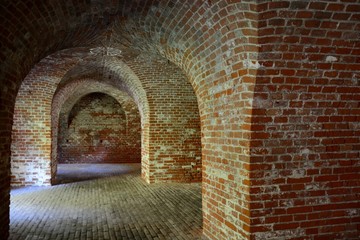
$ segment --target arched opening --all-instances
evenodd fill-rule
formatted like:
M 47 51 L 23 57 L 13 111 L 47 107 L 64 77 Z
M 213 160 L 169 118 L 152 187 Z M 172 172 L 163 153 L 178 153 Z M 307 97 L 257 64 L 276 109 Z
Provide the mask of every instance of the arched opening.
M 64 108 L 60 113 L 58 141 L 58 163 L 119 163 L 129 161 L 129 157 L 131 152 L 127 153 L 126 134 L 128 132 L 126 115 L 124 110 L 116 100 L 109 96 L 101 93 L 91 93 L 78 100 L 68 113 Z
M 200 124 L 198 108 L 195 94 L 185 76 L 176 66 L 156 57 L 150 62 L 145 58 L 134 61 L 128 60 L 127 64 L 133 71 L 143 86 L 149 109 L 137 107 L 146 105 L 139 100 L 142 96 L 137 92 L 130 91 L 135 85 L 129 86 L 124 78 L 124 67 L 117 61 L 108 60 L 101 67 L 96 68 L 96 63 L 91 64 L 86 68 L 82 62 L 80 74 L 76 69 L 76 63 L 66 68 L 62 68 L 63 74 L 54 78 L 51 72 L 58 69 L 48 66 L 49 71 L 42 77 L 35 67 L 26 79 L 19 92 L 19 96 L 16 109 L 31 109 L 42 102 L 44 110 L 28 116 L 19 110 L 15 116 L 18 126 L 26 119 L 30 129 L 36 131 L 24 132 L 22 137 L 18 131 L 17 139 L 14 143 L 13 153 L 15 157 L 17 147 L 21 145 L 21 141 L 29 133 L 35 139 L 41 136 L 42 141 L 34 140 L 33 146 L 41 146 L 42 142 L 50 143 L 52 151 L 44 151 L 44 176 L 50 179 L 52 184 L 56 173 L 57 165 L 61 158 L 77 158 L 71 145 L 76 138 L 70 136 L 83 133 L 85 143 L 92 143 L 91 149 L 95 150 L 102 139 L 92 138 L 86 140 L 87 136 L 97 136 L 84 129 L 77 131 L 62 131 L 77 126 L 78 120 L 90 115 L 91 109 L 97 109 L 100 98 L 93 95 L 100 95 L 107 97 L 109 102 L 120 104 L 122 111 L 117 112 L 122 121 L 128 128 L 118 129 L 122 135 L 132 131 L 129 125 L 134 123 L 126 108 L 120 89 L 125 91 L 134 98 L 132 108 L 136 107 L 141 114 L 142 143 L 148 142 L 150 147 L 142 149 L 142 157 L 149 162 L 143 165 L 144 179 L 150 182 L 166 182 L 171 185 L 162 185 L 170 196 L 174 188 L 179 194 L 168 199 L 177 201 L 170 203 L 171 211 L 162 211 L 153 206 L 151 202 L 151 187 L 147 188 L 149 192 L 139 196 L 140 202 L 133 201 L 138 204 L 136 209 L 141 209 L 141 205 L 148 202 L 158 214 L 163 215 L 184 232 L 191 232 L 189 239 L 201 235 L 201 197 L 199 184 L 185 187 L 171 184 L 171 182 L 199 182 L 201 178 L 201 163 Z M 21 190 L 15 190 L 13 196 L 15 210 L 19 212 L 26 212 L 23 206 L 17 206 L 16 202 L 21 196 Z M 194 224 L 190 229 L 185 221 L 187 212 L 196 217 L 191 220 Z M 24 171 L 24 175 L 32 174 L 32 179 L 36 180 L 37 173 L 32 171 L 28 172 Z M 38 132 L 32 126 L 44 126 L 46 131 Z M 24 224 L 21 220 L 12 218 L 17 227 Z M 174 234 L 175 229 L 167 226 L 169 235 Z M 177 210 L 176 204 L 184 205 L 182 211 Z M 117 196 L 112 202 L 118 202 L 124 196 Z M 152 72 L 150 76 L 142 75 L 141 71 Z M 163 200 L 157 199 L 156 206 L 164 204 Z M 35 185 L 48 185 L 48 182 L 37 182 Z M 99 72 L 102 77 L 100 82 L 93 79 L 99 76 Z M 79 141 L 76 150 L 80 149 L 83 142 Z M 164 236 L 165 233 L 157 232 L 156 236 Z M 25 185 L 33 185 L 31 181 L 25 181 Z M 195 197 L 187 191 L 200 194 Z M 91 153 L 103 153 L 99 147 L 97 151 Z M 29 193 L 35 200 L 38 196 Z M 49 65 L 53 64 L 54 59 L 50 59 Z M 149 222 L 157 222 L 155 217 Z M 178 219 L 177 214 L 185 218 Z M 88 159 L 95 156 L 88 154 Z M 13 216 L 17 214 L 12 208 Z M 59 222 L 66 221 L 60 217 Z M 39 222 L 49 221 L 45 218 Z M 47 88 L 38 87 L 44 84 Z M 48 130 L 52 130 L 52 134 L 48 134 Z M 150 223 L 146 220 L 144 226 Z M 55 201 L 59 206 L 63 204 Z M 92 75 L 94 68 L 96 74 Z M 28 163 L 31 168 L 35 166 Z M 114 186 L 119 189 L 119 184 Z M 79 209 L 83 208 L 75 204 Z M 130 206 L 122 206 L 126 209 Z M 35 97 L 30 97 L 35 93 Z
M 103 66 L 97 66 L 92 66 L 77 65 L 90 53 L 81 49 L 76 49 L 76 51 L 66 50 L 48 57 L 31 70 L 21 86 L 16 100 L 12 138 L 12 186 L 37 185 L 49 185 L 56 173 L 57 145 L 57 137 L 58 131 L 53 129 L 58 127 L 60 111 L 67 98 L 74 105 L 78 96 L 88 93 L 95 92 L 97 88 L 114 97 L 127 109 L 128 116 L 127 120 L 134 124 L 141 120 L 141 126 L 142 136 L 148 136 L 148 113 L 146 95 L 141 88 L 141 84 L 131 71 L 126 69 L 126 65 L 118 61 L 114 65 L 116 70 L 110 70 L 105 77 L 102 72 Z M 73 57 L 64 62 L 62 60 L 63 55 L 71 56 L 72 53 Z M 147 145 L 143 137 L 142 147 L 146 149 Z M 134 153 L 131 158 L 139 157 L 138 153 Z M 44 66 L 50 71 L 43 72 Z M 97 83 L 91 78 L 98 78 Z M 92 72 L 96 74 L 89 78 Z M 118 93 L 121 89 L 125 93 Z M 135 119 L 132 114 L 137 114 Z
M 57 174 L 54 183 L 61 183 L 113 175 L 122 171 L 140 169 L 141 151 L 141 130 L 140 115 L 134 102 L 128 97 L 124 107 L 114 98 L 106 94 L 98 92 L 94 92 L 83 96 L 74 104 L 68 101 L 64 103 L 59 115 L 59 120 L 57 147 Z M 134 163 L 125 165 L 124 163 Z M 118 165 L 123 163 L 123 167 Z
M 59 160 L 59 150 L 58 148 L 60 127 L 60 118 L 64 123 L 66 122 L 64 129 L 67 129 L 69 115 L 76 103 L 80 101 L 82 97 L 98 92 L 116 101 L 121 107 L 124 113 L 123 119 L 126 119 L 122 125 L 124 133 L 121 135 L 116 135 L 116 138 L 121 139 L 122 157 L 117 155 L 113 155 L 113 158 L 119 157 L 120 161 L 129 163 L 140 162 L 141 158 L 141 148 L 142 150 L 141 137 L 145 132 L 140 123 L 145 120 L 141 117 L 141 113 L 137 104 L 126 92 L 120 90 L 116 85 L 88 78 L 81 78 L 80 78 L 58 87 L 52 101 L 52 109 L 51 113 L 52 123 L 52 162 L 51 173 L 54 183 L 59 182 L 55 180 L 58 176 L 57 172 L 57 168 Z M 112 132 L 107 130 L 103 133 L 110 133 Z M 103 167 L 105 170 L 110 166 Z M 100 144 L 103 145 L 104 141 Z M 112 110 L 106 111 L 111 112 Z

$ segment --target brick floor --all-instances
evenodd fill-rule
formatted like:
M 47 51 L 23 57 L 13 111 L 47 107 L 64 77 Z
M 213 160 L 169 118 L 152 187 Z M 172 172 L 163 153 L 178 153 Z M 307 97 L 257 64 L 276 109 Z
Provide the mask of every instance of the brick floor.
M 63 239 L 189 239 L 202 239 L 201 184 L 179 184 L 175 183 L 147 184 L 140 178 L 140 164 L 133 164 L 115 165 L 111 164 L 97 165 L 62 165 L 58 169 L 58 185 L 50 187 L 25 187 L 11 190 L 11 210 L 10 239 L 28 240 Z

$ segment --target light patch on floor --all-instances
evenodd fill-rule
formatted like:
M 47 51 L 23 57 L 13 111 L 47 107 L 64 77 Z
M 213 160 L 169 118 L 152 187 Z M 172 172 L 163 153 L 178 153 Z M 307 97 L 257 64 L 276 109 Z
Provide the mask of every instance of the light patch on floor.
M 147 184 L 140 178 L 140 164 L 61 164 L 58 168 L 58 185 L 50 187 L 25 187 L 11 190 L 10 225 L 10 240 L 61 239 L 158 239 L 202 239 L 201 184 L 197 183 L 188 184 L 176 183 L 169 183 Z

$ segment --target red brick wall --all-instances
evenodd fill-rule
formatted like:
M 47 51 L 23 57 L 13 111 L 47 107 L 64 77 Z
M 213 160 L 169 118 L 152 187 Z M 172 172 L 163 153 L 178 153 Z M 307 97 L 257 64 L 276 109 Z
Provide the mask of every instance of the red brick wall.
M 137 127 L 134 121 L 132 122 L 136 129 L 132 129 L 128 127 L 128 118 L 135 120 L 134 117 L 130 116 L 115 99 L 107 95 L 97 93 L 93 93 L 85 96 L 78 101 L 73 107 L 70 112 L 62 112 L 60 116 L 60 122 L 58 146 L 58 163 L 111 163 L 134 162 L 140 162 L 140 120 L 139 116 L 135 117 L 138 121 Z
M 11 1 L 0 6 L 1 29 L 0 74 L 0 223 L 0 235 L 6 237 L 8 233 L 10 139 L 15 96 L 24 78 L 33 66 L 44 57 L 61 49 L 82 46 L 101 46 L 106 43 L 122 50 L 122 61 L 105 62 L 112 68 L 101 67 L 94 69 L 96 77 L 107 71 L 105 78 L 119 76 L 123 81 L 115 86 L 125 88 L 138 105 L 142 120 L 142 174 L 145 179 L 153 178 L 152 151 L 160 153 L 152 144 L 151 123 L 161 119 L 160 110 L 152 112 L 156 107 L 147 102 L 147 90 L 156 93 L 156 86 L 145 85 L 160 75 L 147 70 L 146 74 L 141 75 L 141 65 L 136 68 L 136 74 L 123 62 L 132 61 L 143 52 L 161 55 L 175 63 L 185 74 L 196 94 L 200 113 L 202 141 L 203 197 L 204 235 L 210 239 L 330 239 L 357 239 L 359 235 L 359 207 L 354 205 L 359 198 L 358 163 L 359 155 L 359 75 L 359 4 L 357 0 L 265 1 L 244 0 L 240 1 L 132 1 L 106 2 L 66 1 L 66 7 L 55 1 L 48 1 L 38 4 L 28 1 Z M 59 55 L 58 72 L 51 72 L 52 67 L 44 67 L 52 77 L 63 76 L 71 63 L 64 64 L 77 54 L 85 60 L 90 57 L 81 55 L 86 49 L 77 49 L 71 57 Z M 119 20 L 112 30 L 101 31 L 114 19 Z M 45 84 L 36 87 L 48 90 L 55 86 Z M 153 103 L 164 103 L 159 96 Z M 40 77 L 38 83 L 49 78 Z M 123 16 L 117 19 L 116 12 Z
M 51 89 L 53 88 L 52 84 L 45 80 L 37 80 L 36 74 L 41 75 L 41 65 L 36 73 L 29 74 L 25 80 L 17 96 L 16 101 L 12 131 L 11 158 L 11 182 L 13 186 L 18 185 L 36 185 L 34 184 L 46 185 L 50 185 L 50 177 L 49 173 L 50 167 L 51 141 L 50 140 L 51 134 L 50 107 L 52 95 Z
M 360 1 L 279 1 L 259 4 L 259 44 L 261 44 L 259 56 L 260 64 L 256 81 L 252 121 L 250 176 L 252 199 L 251 206 L 253 239 L 358 239 L 360 215 L 359 205 L 360 161 L 360 130 L 359 125 L 360 101 L 360 41 Z
M 165 19 L 162 28 L 151 28 L 158 18 L 147 24 L 145 29 L 153 29 L 152 34 L 167 44 L 160 45 L 165 56 L 178 64 L 186 73 L 195 91 L 198 101 L 201 121 L 202 147 L 202 161 L 203 177 L 202 181 L 203 219 L 203 234 L 210 239 L 245 239 L 250 237 L 251 215 L 250 209 L 249 178 L 249 169 L 245 168 L 249 163 L 250 159 L 249 143 L 251 126 L 251 106 L 257 67 L 257 17 L 255 1 L 230 2 L 226 1 L 187 1 L 187 7 L 180 7 L 184 3 L 179 2 L 165 11 L 160 6 L 158 10 L 163 13 L 158 19 Z M 165 29 L 164 33 L 158 29 Z
M 55 58 L 49 57 L 43 60 L 34 67 L 24 79 L 16 97 L 16 102 L 14 110 L 14 116 L 12 130 L 11 159 L 11 183 L 13 186 L 34 185 L 48 185 L 52 182 L 50 174 L 53 163 L 51 161 L 51 105 L 53 96 L 56 90 L 56 84 L 61 80 L 61 76 L 65 74 L 67 69 L 71 68 L 78 58 L 75 58 L 69 61 L 56 61 Z M 59 58 L 64 55 L 60 54 Z

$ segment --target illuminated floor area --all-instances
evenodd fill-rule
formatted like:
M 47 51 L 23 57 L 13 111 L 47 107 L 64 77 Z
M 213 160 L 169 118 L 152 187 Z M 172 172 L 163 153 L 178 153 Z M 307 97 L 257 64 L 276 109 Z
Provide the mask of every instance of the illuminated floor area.
M 27 187 L 11 190 L 11 218 L 10 231 L 10 239 L 28 240 L 63 239 L 145 239 L 201 239 L 202 226 L 201 205 L 201 184 L 146 184 L 140 177 L 140 164 L 133 164 L 115 165 L 111 164 L 101 165 L 82 165 L 59 165 L 58 177 L 59 183 L 67 183 L 49 187 Z

